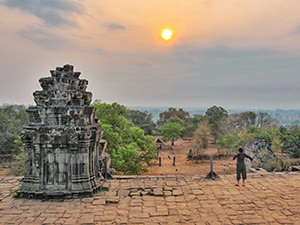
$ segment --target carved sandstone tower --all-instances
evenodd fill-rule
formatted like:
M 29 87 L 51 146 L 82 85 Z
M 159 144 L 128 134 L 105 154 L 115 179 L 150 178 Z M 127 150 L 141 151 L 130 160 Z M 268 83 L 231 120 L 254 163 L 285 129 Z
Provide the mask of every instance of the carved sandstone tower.
M 51 72 L 51 77 L 41 78 L 39 81 L 43 90 L 34 92 L 34 99 L 37 106 L 30 107 L 27 111 L 29 115 L 29 125 L 25 127 L 22 133 L 22 139 L 25 146 L 25 175 L 21 186 L 19 192 L 22 196 L 33 196 L 72 195 L 76 194 L 83 195 L 90 195 L 100 187 L 96 180 L 102 176 L 99 172 L 99 160 L 103 151 L 103 141 L 101 141 L 102 131 L 101 126 L 95 122 L 95 108 L 89 106 L 92 98 L 92 92 L 86 92 L 88 81 L 83 79 L 79 79 L 80 72 L 73 72 L 73 66 L 69 65 L 57 68 Z

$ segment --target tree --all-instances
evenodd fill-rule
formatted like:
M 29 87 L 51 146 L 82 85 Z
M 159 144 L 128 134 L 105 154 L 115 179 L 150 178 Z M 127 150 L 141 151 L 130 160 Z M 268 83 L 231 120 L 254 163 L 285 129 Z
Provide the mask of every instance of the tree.
M 248 127 L 258 127 L 264 130 L 267 128 L 272 129 L 276 129 L 279 127 L 279 123 L 276 119 L 272 118 L 269 114 L 264 112 L 260 112 L 257 114 L 251 111 L 246 111 L 248 112 L 244 112 L 230 115 L 229 118 L 230 118 L 230 122 L 235 129 L 244 129 Z
M 152 115 L 146 111 L 142 112 L 138 110 L 133 110 L 127 109 L 126 112 L 126 118 L 134 123 L 134 125 L 141 128 L 145 133 L 145 135 L 153 135 L 156 125 L 153 121 Z
M 263 112 L 259 112 L 257 116 L 257 124 L 256 126 L 264 130 L 267 128 L 272 129 L 277 129 L 279 126 L 279 122 L 275 119 L 271 117 L 268 113 Z
M 203 121 L 201 122 L 200 122 L 198 127 L 195 131 L 193 135 L 194 145 L 195 150 L 194 155 L 196 155 L 196 156 L 203 152 L 208 147 L 209 141 L 211 137 L 211 132 L 210 127 L 207 121 Z
M 171 117 L 167 122 L 169 123 L 170 122 L 178 123 L 182 128 L 184 125 L 184 121 L 178 117 L 176 116 Z
M 237 113 L 239 114 L 234 114 L 230 115 L 231 122 L 233 126 L 237 129 L 244 129 L 251 126 L 253 127 L 256 125 L 256 121 L 257 117 L 256 113 L 255 113 L 251 111 L 246 111 L 248 112 Z
M 117 103 L 107 104 L 109 103 L 101 103 L 101 101 L 100 100 L 96 100 L 92 105 L 92 106 L 96 107 L 96 118 L 97 116 L 100 120 L 100 123 L 103 124 L 111 124 L 112 126 L 116 126 L 120 121 L 124 117 L 126 117 L 126 107 Z
M 108 141 L 106 151 L 110 154 L 112 167 L 121 172 L 132 174 L 136 174 L 146 170 L 145 165 L 150 165 L 152 160 L 156 157 L 156 146 L 154 137 L 144 135 L 144 131 L 140 128 L 134 126 L 133 122 L 125 118 L 126 114 L 126 107 L 117 103 L 108 104 L 95 101 L 93 105 L 96 109 L 96 117 L 100 118 L 100 123 L 104 132 L 102 138 Z
M 217 145 L 219 150 L 223 149 L 226 150 L 227 153 L 231 152 L 233 149 L 237 149 L 241 146 L 243 146 L 242 141 L 239 137 L 239 135 L 241 131 L 237 131 L 233 133 L 230 133 L 226 134 L 223 138 L 217 141 Z
M 180 136 L 183 129 L 178 123 L 174 122 L 167 122 L 169 123 L 165 123 L 161 128 L 161 133 L 163 136 L 163 140 L 166 141 L 171 141 L 173 147 L 175 141 L 179 138 L 177 137 Z
M 20 134 L 22 130 L 23 126 L 25 126 L 28 122 L 26 111 L 26 107 L 22 105 L 5 105 L 0 108 L 0 154 L 8 154 L 12 153 L 12 149 L 14 148 L 14 141 Z
M 294 130 L 289 130 L 283 127 L 280 127 L 279 132 L 280 130 L 280 139 L 283 144 L 282 146 L 282 150 L 291 154 L 293 157 L 300 158 L 300 128 L 292 129 Z
M 171 117 L 175 117 L 176 116 L 182 120 L 185 121 L 189 116 L 189 112 L 185 112 L 182 108 L 179 108 L 179 110 L 175 110 L 177 109 L 172 107 L 168 109 L 168 111 L 163 112 L 159 114 L 159 119 L 161 124 L 166 123 Z
M 211 128 L 211 133 L 215 140 L 219 139 L 222 135 L 221 130 L 220 131 L 222 120 L 223 120 L 228 117 L 228 113 L 224 108 L 215 106 L 213 106 L 206 110 L 205 116 Z
M 182 133 L 182 136 L 185 137 L 192 137 L 194 132 L 197 128 L 200 122 L 204 120 L 204 116 L 202 115 L 196 114 L 191 117 L 187 118 L 184 124 L 184 129 Z

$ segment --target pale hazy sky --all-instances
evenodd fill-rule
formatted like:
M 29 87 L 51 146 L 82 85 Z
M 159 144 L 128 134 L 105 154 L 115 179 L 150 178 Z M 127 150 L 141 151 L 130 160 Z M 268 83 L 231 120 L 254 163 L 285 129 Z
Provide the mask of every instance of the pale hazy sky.
M 93 99 L 100 99 L 105 102 L 116 102 L 129 106 L 145 106 L 206 107 L 218 105 L 228 108 L 300 108 L 300 0 L 149 0 L 111 0 L 107 1 L 93 0 L 0 0 L 0 103 L 34 104 L 32 94 L 36 90 L 40 90 L 38 78 L 50 76 L 49 71 L 65 64 L 73 64 L 76 71 L 82 72 L 81 78 L 89 80 L 88 91 L 93 92 Z M 174 37 L 169 43 L 160 39 L 160 33 L 163 28 L 171 28 L 174 32 Z

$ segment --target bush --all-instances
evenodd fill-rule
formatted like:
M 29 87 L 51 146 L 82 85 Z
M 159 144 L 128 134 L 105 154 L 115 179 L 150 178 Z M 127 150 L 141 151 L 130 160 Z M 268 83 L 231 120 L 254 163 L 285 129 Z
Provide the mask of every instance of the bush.
M 266 129 L 264 132 L 261 128 L 255 127 L 247 127 L 246 129 L 242 130 L 238 130 L 232 133 L 226 134 L 221 140 L 217 140 L 217 145 L 219 150 L 221 149 L 225 149 L 229 151 L 236 152 L 237 152 L 238 148 L 244 146 L 255 139 L 259 139 L 264 140 L 270 143 L 275 140 L 276 148 L 280 148 L 281 144 L 279 138 L 279 134 L 278 130 L 274 130 Z
M 9 175 L 18 176 L 22 176 L 24 175 L 25 159 L 25 155 L 24 151 L 23 151 L 18 154 L 14 156 L 14 160 L 10 165 L 10 170 Z
M 14 141 L 21 131 L 23 126 L 27 124 L 28 122 L 26 111 L 26 107 L 21 105 L 6 105 L 0 107 L 0 154 L 11 154 L 13 149 Z
M 18 136 L 17 137 L 14 141 L 13 150 L 12 150 L 14 153 L 14 158 L 13 162 L 10 163 L 10 171 L 9 175 L 18 176 L 22 176 L 24 175 L 25 159 L 25 155 L 24 146 L 21 140 L 21 138 L 22 137 Z
M 264 150 L 260 152 L 260 157 L 262 158 L 262 162 L 259 162 L 258 167 L 264 168 L 266 170 L 270 172 L 281 171 L 287 171 L 291 165 L 290 160 L 289 158 L 282 156 L 279 157 L 267 152 L 267 151 Z

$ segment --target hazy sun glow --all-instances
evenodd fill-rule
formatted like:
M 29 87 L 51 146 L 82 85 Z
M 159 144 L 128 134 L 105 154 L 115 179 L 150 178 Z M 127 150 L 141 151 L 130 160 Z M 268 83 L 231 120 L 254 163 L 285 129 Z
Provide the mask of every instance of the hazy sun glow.
M 172 38 L 173 32 L 172 30 L 168 29 L 164 29 L 161 34 L 161 37 L 165 40 L 170 40 Z

